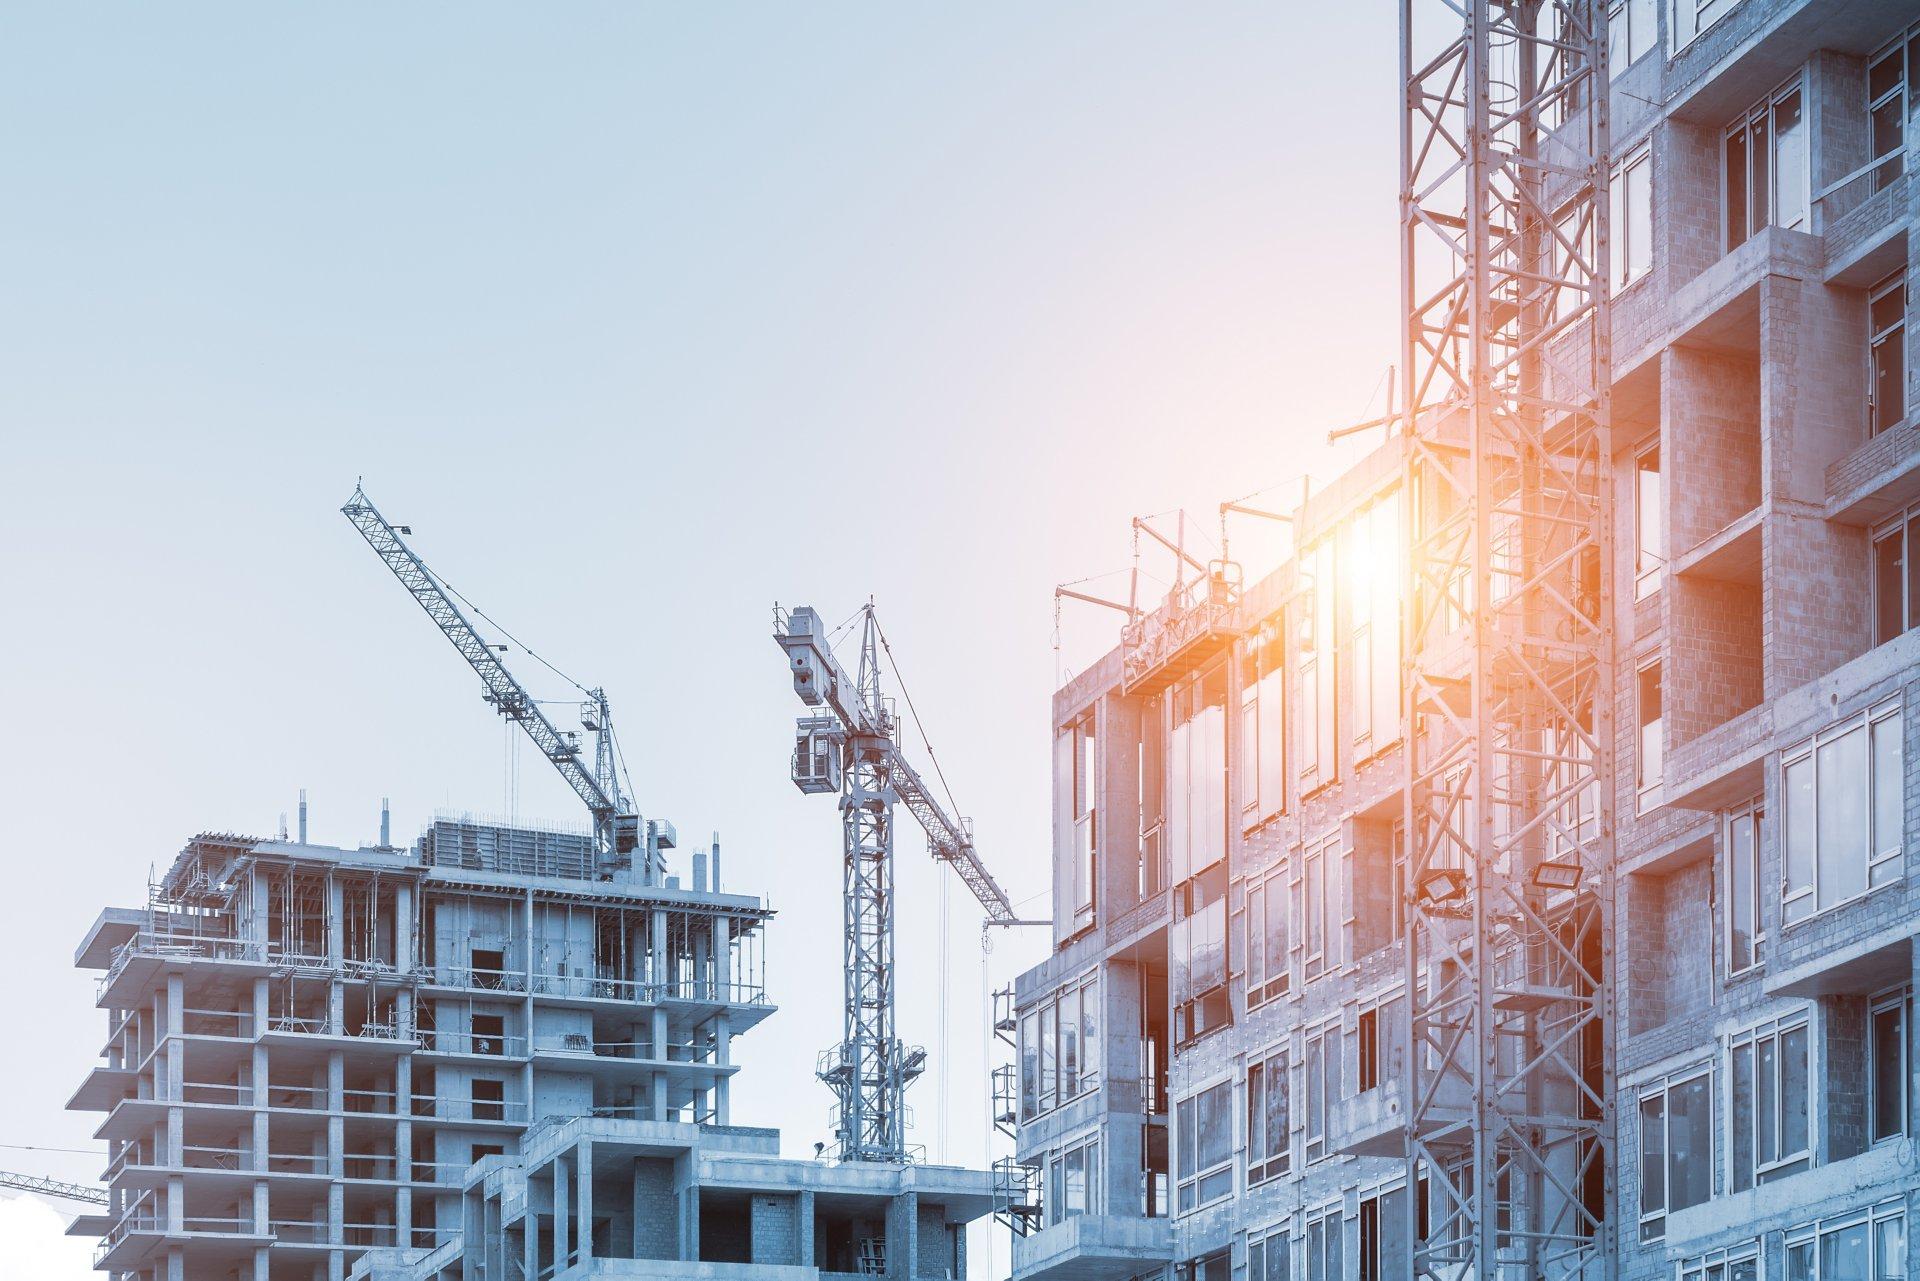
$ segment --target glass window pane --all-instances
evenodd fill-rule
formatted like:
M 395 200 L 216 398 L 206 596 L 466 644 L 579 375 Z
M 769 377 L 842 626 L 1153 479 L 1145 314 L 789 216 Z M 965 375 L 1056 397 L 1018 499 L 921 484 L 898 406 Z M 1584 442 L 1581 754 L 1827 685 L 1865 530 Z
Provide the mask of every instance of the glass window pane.
M 1895 1217 L 1875 1223 L 1875 1281 L 1902 1281 L 1907 1277 L 1904 1222 L 1904 1217 Z
M 1807 163 L 1806 130 L 1803 118 L 1801 94 L 1796 90 L 1777 101 L 1773 108 L 1774 138 L 1777 161 L 1775 168 L 1775 197 L 1776 223 L 1783 227 L 1800 227 L 1805 221 L 1807 194 Z
M 1769 1165 L 1779 1158 L 1777 1098 L 1778 1074 L 1777 1044 L 1773 1036 L 1769 1035 L 1758 1040 L 1755 1046 L 1755 1083 L 1754 1102 L 1756 1162 L 1760 1165 Z
M 1750 152 L 1752 167 L 1751 196 L 1753 204 L 1751 222 L 1755 232 L 1771 224 L 1770 195 L 1772 188 L 1770 173 L 1770 144 L 1766 114 L 1754 118 L 1750 126 Z
M 1899 98 L 1896 97 L 1871 110 L 1871 135 L 1872 157 L 1887 156 L 1888 160 L 1874 170 L 1870 185 L 1875 192 L 1900 175 L 1903 167 L 1904 133 L 1905 122 Z
M 1804 757 L 1786 765 L 1784 772 L 1784 893 L 1789 896 L 1811 890 L 1813 882 L 1815 835 L 1814 773 L 1811 758 Z M 1811 895 L 1786 904 L 1786 919 L 1790 922 L 1808 915 L 1812 907 Z
M 1751 1044 L 1741 1044 L 1732 1051 L 1731 1126 L 1730 1182 L 1733 1191 L 1742 1191 L 1752 1187 L 1755 1158 L 1755 1129 L 1754 1056 Z
M 1869 1271 L 1868 1238 L 1868 1224 L 1861 1223 L 1822 1233 L 1819 1244 L 1819 1281 L 1873 1281 Z
M 1731 819 L 1727 828 L 1729 917 L 1728 929 L 1729 969 L 1737 973 L 1755 964 L 1754 936 L 1757 930 L 1755 816 L 1749 812 Z
M 1738 130 L 1728 136 L 1725 143 L 1727 240 L 1729 250 L 1743 243 L 1749 234 L 1748 219 L 1748 179 L 1747 142 L 1744 130 Z
M 1905 531 L 1903 526 L 1876 540 L 1873 545 L 1874 565 L 1875 644 L 1884 644 L 1904 632 L 1906 611 L 1904 595 L 1907 574 L 1904 558 Z
M 1804 1025 L 1781 1033 L 1779 1037 L 1781 1121 L 1779 1155 L 1784 1159 L 1807 1151 L 1809 1147 L 1808 1118 L 1808 1029 Z
M 1653 1095 L 1640 1100 L 1640 1140 L 1641 1212 L 1643 1217 L 1663 1211 L 1666 1203 L 1666 1170 L 1665 1095 Z
M 1899 1136 L 1905 1129 L 1904 1010 L 1902 1003 L 1872 1011 L 1870 1027 L 1872 1106 L 1872 1141 Z
M 1902 741 L 1903 715 L 1895 714 L 1872 724 L 1873 850 L 1875 857 L 1896 856 L 1904 846 L 1904 779 Z M 1879 885 L 1896 878 L 1902 871 L 1897 856 L 1873 869 L 1872 884 Z
M 1679 1210 L 1704 1203 L 1711 1194 L 1712 1172 L 1712 1115 L 1710 1079 L 1703 1075 L 1670 1088 L 1668 1209 Z
M 1902 623 L 1903 628 L 1915 626 L 1920 620 L 1920 557 L 1903 556 L 1906 569 L 1906 610 Z M 1920 515 L 1909 518 L 1905 532 L 1904 547 L 1913 547 L 1920 538 Z
M 1818 811 L 1817 897 L 1822 908 L 1854 896 L 1866 890 L 1867 814 L 1867 727 L 1859 726 L 1819 746 L 1816 752 Z

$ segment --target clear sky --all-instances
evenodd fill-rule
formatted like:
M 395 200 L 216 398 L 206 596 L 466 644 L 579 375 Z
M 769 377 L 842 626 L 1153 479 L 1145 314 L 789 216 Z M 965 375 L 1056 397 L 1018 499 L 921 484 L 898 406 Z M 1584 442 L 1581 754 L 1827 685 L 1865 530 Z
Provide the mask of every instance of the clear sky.
M 8 5 L 0 58 L 0 438 L 5 440 L 0 601 L 9 731 L 0 741 L 1 961 L 0 1144 L 91 1149 L 96 1116 L 62 1112 L 106 1031 L 71 952 L 102 905 L 141 903 L 147 877 L 202 828 L 268 834 L 308 787 L 316 841 L 371 841 L 384 794 L 404 840 L 440 807 L 579 821 L 573 797 L 522 747 L 517 802 L 507 797 L 508 743 L 469 673 L 337 512 L 357 478 L 436 569 L 565 670 L 610 689 L 642 808 L 694 836 L 720 829 L 729 884 L 772 897 L 775 1021 L 741 1042 L 736 1120 L 783 1127 L 790 1155 L 825 1137 L 826 1091 L 808 1082 L 815 1053 L 838 1037 L 838 825 L 832 804 L 785 781 L 794 699 L 769 629 L 772 602 L 814 604 L 835 623 L 872 593 L 983 856 L 1030 910 L 1045 911 L 1050 689 L 1114 641 L 1114 615 L 1072 610 L 1055 654 L 1052 586 L 1127 565 L 1130 517 L 1184 506 L 1210 531 L 1219 500 L 1338 467 L 1324 429 L 1377 411 L 1380 374 L 1396 353 L 1395 44 L 1387 5 L 1103 3 L 1079 5 Z M 984 980 L 975 910 L 907 838 L 899 878 L 905 1035 L 950 1053 L 914 1090 L 919 1142 L 960 1163 L 984 1159 L 988 1052 L 983 993 L 1044 953 L 1044 939 L 997 936 Z M 102 1157 L 3 1147 L 0 1167 L 96 1180 Z M 24 1211 L 0 1215 L 1 1256 L 23 1257 L 50 1222 Z M 80 1251 L 35 1276 L 88 1276 Z

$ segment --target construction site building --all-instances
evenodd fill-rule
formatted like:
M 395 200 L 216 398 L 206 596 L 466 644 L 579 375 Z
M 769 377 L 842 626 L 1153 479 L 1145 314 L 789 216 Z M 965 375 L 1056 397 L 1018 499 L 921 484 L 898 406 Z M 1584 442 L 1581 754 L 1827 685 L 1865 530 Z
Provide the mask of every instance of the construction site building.
M 1611 0 L 1611 151 L 1612 735 L 1613 829 L 1606 1042 L 1564 1046 L 1568 1073 L 1609 1082 L 1605 1182 L 1560 1191 L 1602 1203 L 1604 1275 L 1689 1281 L 1872 1281 L 1920 1274 L 1906 1247 L 1915 1191 L 1914 935 L 1920 934 L 1920 875 L 1909 849 L 1920 814 L 1920 745 L 1904 701 L 1920 684 L 1920 449 L 1908 304 L 1919 188 L 1907 153 L 1920 109 L 1920 5 L 1879 0 Z M 1126 627 L 1120 644 L 1054 695 L 1054 953 L 1019 978 L 999 1019 L 1018 1047 L 994 1094 L 1036 1191 L 1011 1203 L 1017 1281 L 1098 1281 L 1175 1275 L 1195 1281 L 1372 1281 L 1411 1274 L 1412 1245 L 1450 1212 L 1408 1168 L 1407 937 L 1416 888 L 1406 870 L 1402 633 L 1405 435 L 1395 435 L 1292 512 L 1295 553 L 1278 571 L 1243 588 L 1224 564 Z M 1521 1233 L 1531 1207 L 1496 1171 L 1500 1240 Z M 1577 830 L 1600 808 L 1580 795 L 1558 819 Z M 1484 1260 L 1471 1275 L 1531 1276 Z
M 523 1136 L 518 1155 L 498 1155 L 476 1163 L 465 1175 L 460 1234 L 424 1257 L 397 1250 L 370 1250 L 357 1264 L 353 1281 L 472 1281 L 476 1278 L 649 1278 L 692 1281 L 799 1281 L 838 1276 L 889 1277 L 900 1281 L 967 1276 L 965 1226 L 994 1208 L 994 1176 L 989 1172 L 907 1163 L 780 1159 L 777 1130 L 653 1120 L 578 1118 L 542 1122 Z
M 68 1105 L 105 1114 L 96 1135 L 107 1143 L 109 1209 L 76 1220 L 74 1234 L 99 1237 L 96 1266 L 122 1281 L 340 1281 L 369 1248 L 425 1255 L 460 1238 L 469 1167 L 490 1157 L 517 1160 L 529 1125 L 545 1117 L 602 1117 L 689 1135 L 729 1124 L 734 1039 L 769 1015 L 762 930 L 771 913 L 758 898 L 721 891 L 717 848 L 692 852 L 689 884 L 658 874 L 672 828 L 650 826 L 645 859 L 610 876 L 597 874 L 592 836 L 443 817 L 409 849 L 384 844 L 353 849 L 207 833 L 191 840 L 140 907 L 104 911 L 75 954 L 78 966 L 101 971 L 96 998 L 107 1025 L 100 1058 Z M 583 1239 L 607 1226 L 583 1217 Z

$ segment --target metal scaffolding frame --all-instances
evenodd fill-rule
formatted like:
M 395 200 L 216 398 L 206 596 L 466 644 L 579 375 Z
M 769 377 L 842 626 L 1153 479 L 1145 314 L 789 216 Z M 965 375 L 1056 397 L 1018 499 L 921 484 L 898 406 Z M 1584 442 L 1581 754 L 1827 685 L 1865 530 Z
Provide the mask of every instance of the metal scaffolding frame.
M 1613 942 L 1611 507 L 1607 46 L 1605 0 L 1401 0 L 1404 489 L 1409 529 L 1403 721 L 1409 912 L 1406 1165 L 1408 1230 L 1415 1277 L 1532 1279 L 1611 1276 L 1617 1247 L 1606 1214 L 1614 1183 L 1613 1000 L 1605 964 Z

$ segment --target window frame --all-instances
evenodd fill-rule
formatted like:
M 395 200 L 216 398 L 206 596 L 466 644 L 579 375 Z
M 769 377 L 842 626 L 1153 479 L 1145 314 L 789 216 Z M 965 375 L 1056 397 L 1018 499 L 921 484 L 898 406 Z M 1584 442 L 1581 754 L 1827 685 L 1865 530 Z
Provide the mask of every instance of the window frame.
M 1911 303 L 1906 272 L 1904 268 L 1876 281 L 1867 291 L 1867 417 L 1869 437 L 1875 438 L 1906 425 L 1912 417 L 1907 395 L 1909 375 L 1907 341 Z M 1877 395 L 1880 353 L 1883 349 L 1892 353 L 1899 373 L 1897 381 L 1900 398 L 1899 415 L 1882 423 Z M 1876 304 L 1896 294 L 1902 296 L 1898 319 L 1882 328 L 1875 328 L 1873 314 Z
M 1722 129 L 1719 153 L 1719 182 L 1721 190 L 1722 253 L 1730 253 L 1769 227 L 1808 231 L 1812 218 L 1811 155 L 1811 120 L 1805 68 L 1798 69 L 1763 97 L 1740 112 Z M 1803 143 L 1797 197 L 1799 216 L 1791 223 L 1779 221 L 1779 155 L 1775 113 L 1781 103 L 1798 94 Z M 1729 144 L 1738 136 L 1744 151 L 1743 198 L 1744 235 L 1733 240 L 1733 192 L 1729 179 Z M 1756 126 L 1760 126 L 1766 153 L 1763 179 L 1766 185 L 1764 217 L 1756 218 L 1754 195 L 1756 176 Z
M 1817 1082 L 1820 1065 L 1812 1008 L 1805 1008 L 1737 1030 L 1725 1038 L 1723 1057 L 1724 1073 L 1725 1121 L 1721 1138 L 1726 1146 L 1726 1188 L 1729 1193 L 1743 1193 L 1785 1176 L 1813 1168 L 1821 1110 Z M 1804 1147 L 1783 1152 L 1779 1147 L 1788 1111 L 1784 1088 L 1786 1065 L 1780 1049 L 1783 1039 L 1795 1032 L 1804 1032 L 1806 1045 Z M 1737 1092 L 1741 1080 L 1736 1058 L 1741 1048 L 1749 1049 L 1753 1086 L 1750 1092 L 1754 1114 L 1751 1120 L 1753 1151 L 1751 1166 L 1746 1166 L 1736 1131 L 1738 1117 Z M 1777 1150 L 1763 1160 L 1760 1149 L 1760 1045 L 1769 1040 L 1774 1046 L 1770 1100 L 1774 1111 L 1771 1126 Z
M 1658 27 L 1658 0 L 1610 0 L 1608 9 L 1609 51 L 1609 78 L 1615 78 L 1659 46 Z M 1614 57 L 1613 32 L 1622 29 L 1627 33 L 1617 42 L 1623 57 Z
M 1657 239 L 1653 225 L 1653 214 L 1657 206 L 1650 139 L 1628 148 L 1613 167 L 1610 185 L 1610 227 L 1612 234 L 1609 265 L 1609 292 L 1616 297 L 1652 274 L 1654 249 Z M 1643 168 L 1645 172 L 1648 244 L 1644 247 L 1644 259 L 1636 266 L 1633 260 L 1636 250 L 1631 234 L 1634 209 L 1629 207 L 1628 184 L 1634 172 Z
M 1635 539 L 1635 571 L 1634 598 L 1636 602 L 1648 599 L 1663 587 L 1669 561 L 1664 514 L 1666 491 L 1661 442 L 1656 439 L 1633 454 L 1634 480 L 1632 492 Z M 1658 534 L 1658 550 L 1650 550 L 1646 545 L 1648 513 L 1644 477 L 1649 474 L 1654 477 L 1656 510 L 1652 514 Z M 1645 464 L 1648 458 L 1655 460 L 1650 470 Z
M 1307 1027 L 1303 1034 L 1303 1052 L 1301 1057 L 1303 1114 L 1302 1119 L 1302 1165 L 1309 1166 L 1336 1155 L 1327 1137 L 1334 1108 L 1343 1098 L 1344 1036 L 1338 1016 Z
M 1760 1243 L 1756 1241 L 1729 1246 L 1682 1258 L 1676 1264 L 1677 1281 L 1737 1281 L 1730 1269 L 1742 1263 L 1753 1263 L 1753 1269 L 1748 1275 L 1754 1281 L 1759 1281 L 1764 1275 L 1764 1264 L 1761 1257 Z
M 1235 1162 L 1236 1149 L 1235 1092 L 1231 1074 L 1197 1088 L 1174 1102 L 1172 1118 L 1172 1151 L 1174 1158 L 1174 1182 L 1173 1217 L 1180 1218 L 1236 1195 Z M 1225 1135 L 1225 1151 L 1220 1159 L 1203 1166 L 1199 1165 L 1198 1115 L 1203 1098 L 1224 1090 Z M 1195 1129 L 1195 1170 L 1187 1171 L 1183 1150 L 1189 1125 Z M 1208 1181 L 1216 1180 L 1224 1170 L 1226 1176 L 1224 1189 L 1203 1198 L 1202 1194 Z M 1192 1107 L 1191 1117 L 1183 1117 L 1183 1110 Z M 1191 1203 L 1186 1198 L 1190 1191 L 1192 1196 Z
M 1729 979 L 1747 976 L 1764 967 L 1767 936 L 1764 925 L 1764 879 L 1762 874 L 1761 841 L 1766 809 L 1765 799 L 1757 798 L 1724 813 L 1721 824 L 1725 910 L 1722 914 L 1723 939 L 1722 943 L 1723 975 Z M 1746 858 L 1750 862 L 1749 873 L 1752 924 L 1748 944 L 1750 955 L 1745 965 L 1736 965 L 1734 952 L 1735 914 L 1742 896 L 1736 893 L 1735 862 L 1738 855 L 1735 845 L 1735 824 L 1744 823 L 1749 834 Z
M 1666 734 L 1664 705 L 1665 701 L 1664 666 L 1663 657 L 1657 654 L 1636 664 L 1634 701 L 1636 730 L 1634 754 L 1637 812 L 1643 814 L 1660 804 L 1664 785 L 1665 742 Z M 1649 672 L 1654 673 L 1654 684 L 1659 696 L 1660 713 L 1650 721 L 1646 717 L 1645 680 Z M 1648 732 L 1651 728 L 1657 735 L 1658 751 L 1648 752 Z M 1649 766 L 1649 756 L 1654 758 Z
M 1284 858 L 1263 873 L 1248 877 L 1246 885 L 1244 990 L 1247 1006 L 1250 1011 L 1290 994 L 1292 988 L 1293 906 L 1292 875 L 1288 860 Z M 1277 919 L 1281 923 L 1277 939 L 1267 923 Z
M 1777 781 L 1782 795 L 1779 832 L 1782 924 L 1782 933 L 1905 881 L 1906 842 L 1904 795 L 1896 808 L 1900 829 L 1898 845 L 1880 850 L 1874 832 L 1879 817 L 1878 776 L 1875 728 L 1891 718 L 1897 725 L 1894 741 L 1901 753 L 1902 789 L 1904 793 L 1905 761 L 1904 696 L 1896 695 L 1838 719 L 1814 735 L 1780 752 Z M 1824 902 L 1821 893 L 1819 750 L 1857 730 L 1866 731 L 1865 801 L 1863 807 L 1863 890 L 1840 898 Z M 1808 822 L 1814 843 L 1811 859 L 1811 881 L 1803 888 L 1795 888 L 1790 880 L 1796 821 L 1789 781 L 1791 768 L 1804 763 L 1811 767 L 1813 813 Z M 1893 872 L 1876 884 L 1874 874 L 1880 867 L 1891 867 Z M 1810 903 L 1800 916 L 1792 915 L 1803 898 Z
M 1250 1188 L 1290 1174 L 1292 1170 L 1294 1119 L 1291 1075 L 1293 1068 L 1290 1047 L 1285 1040 L 1248 1059 L 1245 1094 L 1245 1120 L 1246 1186 Z M 1282 1109 L 1285 1121 L 1276 1146 L 1265 1122 L 1272 1114 L 1267 1101 L 1277 1089 L 1283 1097 Z M 1264 1150 L 1256 1152 L 1257 1137 L 1265 1140 Z M 1257 1071 L 1260 1083 L 1256 1089 L 1255 1076 Z
M 1059 985 L 1039 1000 L 1019 1011 L 1016 1020 L 1016 1058 L 1019 1074 L 1019 1110 L 1023 1121 L 1043 1116 L 1098 1089 L 1101 1085 L 1099 1043 L 1101 1025 L 1099 971 L 1097 966 Z M 1070 1011 L 1074 1020 L 1074 1072 L 1070 1090 L 1062 1088 L 1066 1081 L 1066 1038 L 1063 1020 Z
M 1904 985 L 1874 995 L 1869 999 L 1867 1023 L 1867 1134 L 1869 1147 L 1901 1142 L 1909 1137 L 1911 1130 L 1910 1076 L 1912 1067 L 1911 1043 L 1914 1008 L 1911 988 Z M 1883 1135 L 1879 1129 L 1879 1094 L 1878 1050 L 1881 1046 L 1877 1015 L 1888 1011 L 1898 1012 L 1898 1033 L 1894 1040 L 1898 1056 L 1895 1080 L 1899 1083 L 1898 1100 L 1899 1122 L 1895 1129 Z
M 1820 1244 L 1828 1235 L 1865 1225 L 1868 1250 L 1867 1269 L 1869 1276 L 1883 1275 L 1878 1254 L 1881 1242 L 1880 1225 L 1896 1220 L 1900 1222 L 1901 1254 L 1908 1254 L 1905 1198 L 1882 1200 L 1869 1208 L 1831 1216 L 1789 1227 L 1783 1234 L 1782 1264 L 1789 1276 L 1794 1275 L 1794 1257 L 1798 1249 L 1807 1248 L 1809 1265 L 1805 1274 L 1817 1281 L 1828 1281 L 1822 1277 Z
M 1045 1188 L 1042 1198 L 1042 1211 L 1045 1224 L 1054 1225 L 1073 1217 L 1098 1215 L 1102 1212 L 1100 1166 L 1101 1135 L 1096 1129 L 1075 1136 L 1047 1152 L 1045 1159 Z M 1080 1209 L 1070 1209 L 1067 1204 L 1069 1160 L 1079 1157 L 1082 1174 Z
M 1717 1107 L 1713 1065 L 1709 1061 L 1669 1073 L 1634 1086 L 1636 1153 L 1641 1177 L 1637 1210 L 1638 1239 L 1642 1244 L 1665 1239 L 1668 1220 L 1673 1213 L 1703 1204 L 1713 1196 L 1714 1163 L 1718 1154 L 1711 1149 L 1718 1140 L 1713 1121 Z M 1707 1192 L 1701 1200 L 1680 1207 L 1673 1204 L 1674 1169 L 1673 1118 L 1672 1098 L 1676 1089 L 1701 1081 L 1707 1084 Z M 1657 1097 L 1661 1103 L 1661 1195 L 1658 1209 L 1649 1209 L 1646 1174 L 1647 1158 L 1645 1104 Z
M 1869 192 L 1876 193 L 1885 189 L 1906 172 L 1908 125 L 1912 107 L 1912 87 L 1908 82 L 1908 73 L 1914 55 L 1909 46 L 1920 32 L 1920 27 L 1914 27 L 1893 38 L 1866 59 L 1865 93 L 1868 143 L 1870 154 L 1868 163 L 1874 167 L 1869 178 Z M 1888 105 L 1894 106 L 1900 139 L 1899 145 L 1882 155 L 1872 155 L 1876 112 Z M 1875 95 L 1872 86 L 1873 71 L 1879 64 L 1891 60 L 1897 69 L 1897 78 L 1890 88 Z

